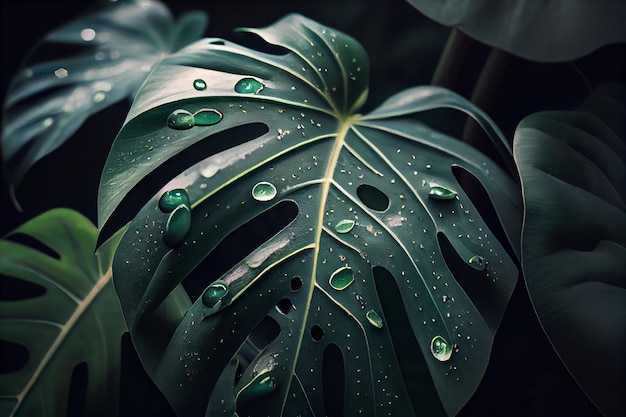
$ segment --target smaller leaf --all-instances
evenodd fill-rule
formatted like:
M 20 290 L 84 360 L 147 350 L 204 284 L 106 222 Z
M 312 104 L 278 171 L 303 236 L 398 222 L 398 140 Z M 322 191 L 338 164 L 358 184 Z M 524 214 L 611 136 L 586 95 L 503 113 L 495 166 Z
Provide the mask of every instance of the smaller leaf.
M 111 282 L 112 272 L 110 267 L 119 235 L 109 241 L 94 255 L 97 230 L 85 217 L 69 209 L 55 209 L 36 217 L 0 240 L 0 274 L 45 288 L 45 292 L 13 301 L 0 301 L 0 322 L 2 340 L 20 345 L 28 350 L 28 359 L 24 366 L 12 372 L 0 374 L 0 410 L 11 416 L 65 415 L 72 372 L 80 364 L 87 364 L 87 382 L 84 415 L 105 417 L 117 415 L 119 389 L 121 336 L 126 329 L 119 303 Z M 18 234 L 28 236 L 53 252 L 45 253 L 11 239 Z

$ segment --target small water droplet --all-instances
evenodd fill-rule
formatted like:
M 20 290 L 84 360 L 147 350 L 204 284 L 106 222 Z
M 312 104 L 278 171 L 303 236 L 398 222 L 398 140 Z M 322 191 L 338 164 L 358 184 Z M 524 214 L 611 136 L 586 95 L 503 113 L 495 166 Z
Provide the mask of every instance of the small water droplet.
M 429 197 L 433 199 L 444 200 L 451 200 L 456 198 L 457 194 L 455 191 L 439 185 L 431 185 L 429 193 Z
M 194 122 L 196 126 L 208 126 L 216 124 L 220 122 L 223 118 L 222 113 L 217 110 L 213 109 L 201 109 L 194 113 L 193 118 L 194 118 Z
M 205 291 L 202 296 L 202 303 L 207 307 L 212 308 L 219 302 L 228 294 L 229 289 L 228 284 L 222 281 L 214 281 Z
M 449 345 L 443 337 L 437 335 L 432 339 L 430 347 L 431 352 L 436 359 L 443 362 L 449 360 L 452 354 L 452 346 Z
M 484 257 L 483 257 L 479 255 L 473 255 L 468 261 L 469 265 L 473 268 L 480 271 L 484 270 L 486 266 Z
M 259 182 L 253 187 L 252 191 L 252 195 L 255 200 L 260 201 L 269 201 L 276 197 L 277 193 L 276 187 L 272 183 L 266 182 Z
M 345 219 L 340 221 L 335 225 L 335 231 L 338 233 L 344 234 L 350 232 L 354 226 L 356 221 L 348 219 Z
M 197 90 L 201 91 L 206 89 L 207 85 L 205 81 L 202 79 L 197 79 L 193 81 L 193 87 Z
M 86 28 L 81 31 L 80 35 L 83 40 L 88 42 L 94 40 L 96 36 L 96 33 L 94 29 L 90 28 Z
M 265 86 L 259 81 L 253 78 L 249 78 L 244 78 L 237 82 L 234 88 L 237 93 L 246 94 L 258 94 Z
M 166 213 L 170 213 L 180 205 L 184 205 L 190 208 L 190 200 L 186 190 L 184 189 L 176 189 L 164 192 L 159 200 L 159 208 L 162 212 Z
M 329 283 L 332 288 L 339 291 L 344 290 L 354 281 L 354 274 L 352 268 L 348 267 L 342 267 L 333 272 L 329 279 Z
M 68 77 L 69 73 L 67 69 L 62 67 L 54 71 L 55 76 L 60 79 Z
M 194 126 L 194 115 L 188 111 L 183 109 L 178 109 L 169 114 L 167 120 L 167 124 L 170 128 L 179 130 L 183 130 L 188 129 Z
M 176 247 L 183 241 L 191 225 L 191 215 L 189 207 L 183 204 L 180 204 L 172 211 L 168 219 L 163 237 L 164 242 L 170 247 Z
M 382 319 L 377 312 L 373 310 L 369 310 L 366 314 L 367 319 L 370 324 L 377 328 L 381 328 L 383 327 L 383 323 Z

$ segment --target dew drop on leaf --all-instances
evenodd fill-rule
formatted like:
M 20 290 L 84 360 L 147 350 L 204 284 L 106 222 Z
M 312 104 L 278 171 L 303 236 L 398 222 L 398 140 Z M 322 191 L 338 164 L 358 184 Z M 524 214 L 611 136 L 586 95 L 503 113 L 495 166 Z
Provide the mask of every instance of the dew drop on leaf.
M 486 266 L 484 257 L 483 257 L 479 255 L 473 255 L 468 261 L 469 265 L 473 268 L 480 271 L 484 270 Z
M 191 129 L 194 125 L 194 115 L 188 111 L 183 109 L 178 109 L 169 114 L 167 120 L 167 124 L 169 128 L 180 130 Z
M 383 327 L 383 323 L 382 319 L 379 315 L 375 310 L 370 310 L 366 313 L 366 317 L 369 323 L 373 326 L 377 328 L 381 328 Z
M 246 94 L 258 94 L 264 87 L 262 83 L 257 80 L 253 78 L 247 78 L 242 79 L 237 82 L 234 88 L 237 93 Z
M 195 126 L 207 126 L 214 125 L 220 122 L 223 117 L 222 113 L 217 110 L 213 109 L 202 109 L 193 114 Z
M 201 79 L 197 79 L 193 81 L 193 87 L 197 90 L 201 91 L 206 89 L 207 85 L 205 81 Z
M 351 231 L 355 224 L 355 220 L 345 219 L 340 221 L 335 225 L 335 231 L 342 234 L 347 233 Z
M 162 212 L 166 213 L 170 213 L 180 205 L 184 205 L 190 208 L 190 200 L 186 190 L 184 189 L 175 189 L 164 192 L 159 199 L 159 208 Z
M 444 200 L 450 200 L 454 199 L 457 195 L 455 191 L 439 185 L 431 185 L 429 193 L 429 197 L 433 199 Z
M 276 187 L 272 183 L 266 182 L 258 182 L 252 189 L 252 195 L 255 200 L 260 201 L 269 201 L 276 197 L 277 193 Z
M 184 204 L 180 204 L 172 211 L 168 219 L 163 237 L 164 242 L 170 247 L 176 247 L 182 242 L 190 228 L 191 224 L 191 215 L 189 207 Z
M 228 293 L 229 289 L 228 284 L 222 281 L 214 281 L 205 291 L 202 296 L 202 303 L 207 307 L 212 308 Z
M 443 362 L 449 360 L 452 354 L 452 346 L 449 345 L 443 337 L 437 335 L 432 339 L 430 347 L 431 352 L 436 359 Z
M 343 267 L 338 269 L 330 276 L 329 281 L 330 286 L 334 289 L 339 291 L 344 290 L 354 281 L 354 276 L 352 268 L 348 267 Z

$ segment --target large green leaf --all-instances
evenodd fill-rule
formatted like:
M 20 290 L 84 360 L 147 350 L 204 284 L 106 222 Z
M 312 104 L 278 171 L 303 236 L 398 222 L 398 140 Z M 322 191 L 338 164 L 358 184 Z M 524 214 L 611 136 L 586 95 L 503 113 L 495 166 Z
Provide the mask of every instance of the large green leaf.
M 85 15 L 49 34 L 35 50 L 37 56 L 54 54 L 54 59 L 30 62 L 11 82 L 4 105 L 4 126 L 2 136 L 2 153 L 7 166 L 7 175 L 12 187 L 16 187 L 29 169 L 38 161 L 64 143 L 83 123 L 91 115 L 125 98 L 132 98 L 155 62 L 168 52 L 177 50 L 202 36 L 207 20 L 205 13 L 193 12 L 183 15 L 176 23 L 167 8 L 161 2 L 150 0 L 121 0 L 116 2 L 103 1 Z
M 465 33 L 479 41 L 531 60 L 550 62 L 573 60 L 584 56 L 605 45 L 618 42 L 626 42 L 626 32 L 623 28 L 623 23 L 626 18 L 626 2 L 610 0 L 600 0 L 592 2 L 584 0 L 553 0 L 547 1 L 525 0 L 444 0 L 440 1 L 420 0 L 406 0 L 431 19 L 445 25 L 458 27 Z
M 626 314 L 626 148 L 623 137 L 618 136 L 610 126 L 623 126 L 626 115 L 623 99 L 626 89 L 612 87 L 608 95 L 597 92 L 584 107 L 587 111 L 553 111 L 534 114 L 520 122 L 515 135 L 515 155 L 522 181 L 525 210 L 522 252 L 524 274 L 532 302 L 543 327 L 560 358 L 587 395 L 606 416 L 624 415 L 626 408 L 623 394 L 626 390 L 625 369 L 626 334 L 624 330 Z
M 23 346 L 28 350 L 28 359 L 22 368 L 12 372 L 0 374 L 0 414 L 7 416 L 52 416 L 65 415 L 73 370 L 83 362 L 87 367 L 87 382 L 84 415 L 109 417 L 117 414 L 119 387 L 121 336 L 126 330 L 120 306 L 111 281 L 111 264 L 117 240 L 113 239 L 94 254 L 97 230 L 90 221 L 78 213 L 67 209 L 54 209 L 27 222 L 0 240 L 0 274 L 43 288 L 43 294 L 26 292 L 13 297 L 4 297 L 0 304 L 0 339 Z M 42 251 L 14 238 L 25 235 L 48 248 Z M 4 288 L 12 294 L 17 290 Z
M 517 278 L 517 269 L 456 178 L 455 169 L 468 171 L 485 187 L 508 232 L 514 237 L 521 229 L 521 204 L 517 186 L 499 167 L 467 144 L 433 130 L 411 118 L 420 111 L 450 107 L 470 113 L 503 148 L 500 132 L 480 110 L 449 90 L 421 86 L 395 95 L 366 117 L 356 113 L 368 96 L 369 59 L 355 39 L 298 15 L 290 15 L 264 29 L 246 29 L 280 48 L 276 53 L 260 52 L 220 39 L 204 39 L 162 61 L 140 90 L 126 122 L 115 141 L 102 176 L 99 198 L 99 226 L 127 220 L 139 200 L 143 206 L 131 222 L 114 259 L 114 280 L 132 336 L 145 367 L 180 415 L 242 415 L 410 415 L 457 413 L 477 387 L 488 363 L 492 340 Z M 258 247 L 246 247 L 259 236 L 265 236 Z M 230 251 L 231 265 L 218 265 Z

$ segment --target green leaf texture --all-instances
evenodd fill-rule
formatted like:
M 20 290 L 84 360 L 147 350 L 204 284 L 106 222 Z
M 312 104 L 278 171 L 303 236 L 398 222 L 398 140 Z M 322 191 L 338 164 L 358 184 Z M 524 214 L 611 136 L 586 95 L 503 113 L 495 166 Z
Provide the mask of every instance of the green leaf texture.
M 21 345 L 28 350 L 29 356 L 24 366 L 14 372 L 0 374 L 0 414 L 8 416 L 65 416 L 72 373 L 76 366 L 84 363 L 87 367 L 87 382 L 84 414 L 91 416 L 108 416 L 117 415 L 119 388 L 121 336 L 126 330 L 120 306 L 111 281 L 111 265 L 116 239 L 102 246 L 96 256 L 94 253 L 97 231 L 91 222 L 78 213 L 67 209 L 53 209 L 22 225 L 0 240 L 0 274 L 44 288 L 44 294 L 33 297 L 28 294 L 0 301 L 0 327 L 3 340 Z M 48 249 L 42 251 L 27 244 L 17 242 L 14 238 L 26 235 Z
M 522 252 L 522 264 L 530 297 L 545 332 L 565 365 L 583 390 L 605 416 L 623 416 L 626 408 L 623 394 L 626 388 L 625 366 L 626 334 L 623 330 L 626 319 L 626 166 L 626 154 L 624 122 L 626 114 L 624 85 L 600 88 L 578 111 L 553 111 L 534 114 L 524 119 L 517 128 L 514 147 L 522 181 L 525 210 Z
M 125 98 L 132 98 L 156 61 L 169 52 L 177 50 L 202 36 L 208 19 L 204 13 L 192 12 L 184 15 L 176 22 L 169 10 L 161 2 L 149 0 L 121 0 L 116 2 L 103 1 L 83 16 L 47 35 L 34 51 L 40 56 L 54 55 L 54 59 L 35 61 L 33 57 L 11 81 L 4 105 L 4 123 L 1 144 L 9 181 L 12 188 L 16 188 L 24 176 L 35 163 L 62 145 L 85 121 L 88 117 Z
M 517 186 L 498 166 L 466 144 L 428 128 L 412 116 L 422 111 L 452 106 L 473 116 L 499 144 L 502 138 L 498 128 L 479 110 L 453 92 L 433 87 L 419 87 L 397 94 L 367 116 L 356 113 L 366 99 L 369 83 L 369 63 L 364 50 L 353 38 L 298 15 L 290 15 L 264 29 L 245 29 L 279 48 L 264 53 L 221 39 L 204 39 L 162 61 L 141 89 L 126 122 L 115 141 L 102 176 L 99 198 L 99 226 L 131 221 L 114 259 L 114 279 L 131 334 L 146 368 L 180 416 L 317 415 L 389 415 L 456 414 L 476 389 L 487 365 L 494 335 L 517 278 L 517 269 L 455 176 L 456 169 L 467 171 L 483 185 L 511 238 L 520 231 L 521 203 Z M 214 272 L 225 250 L 235 258 L 222 273 Z M 245 245 L 259 234 L 267 238 L 249 250 Z

